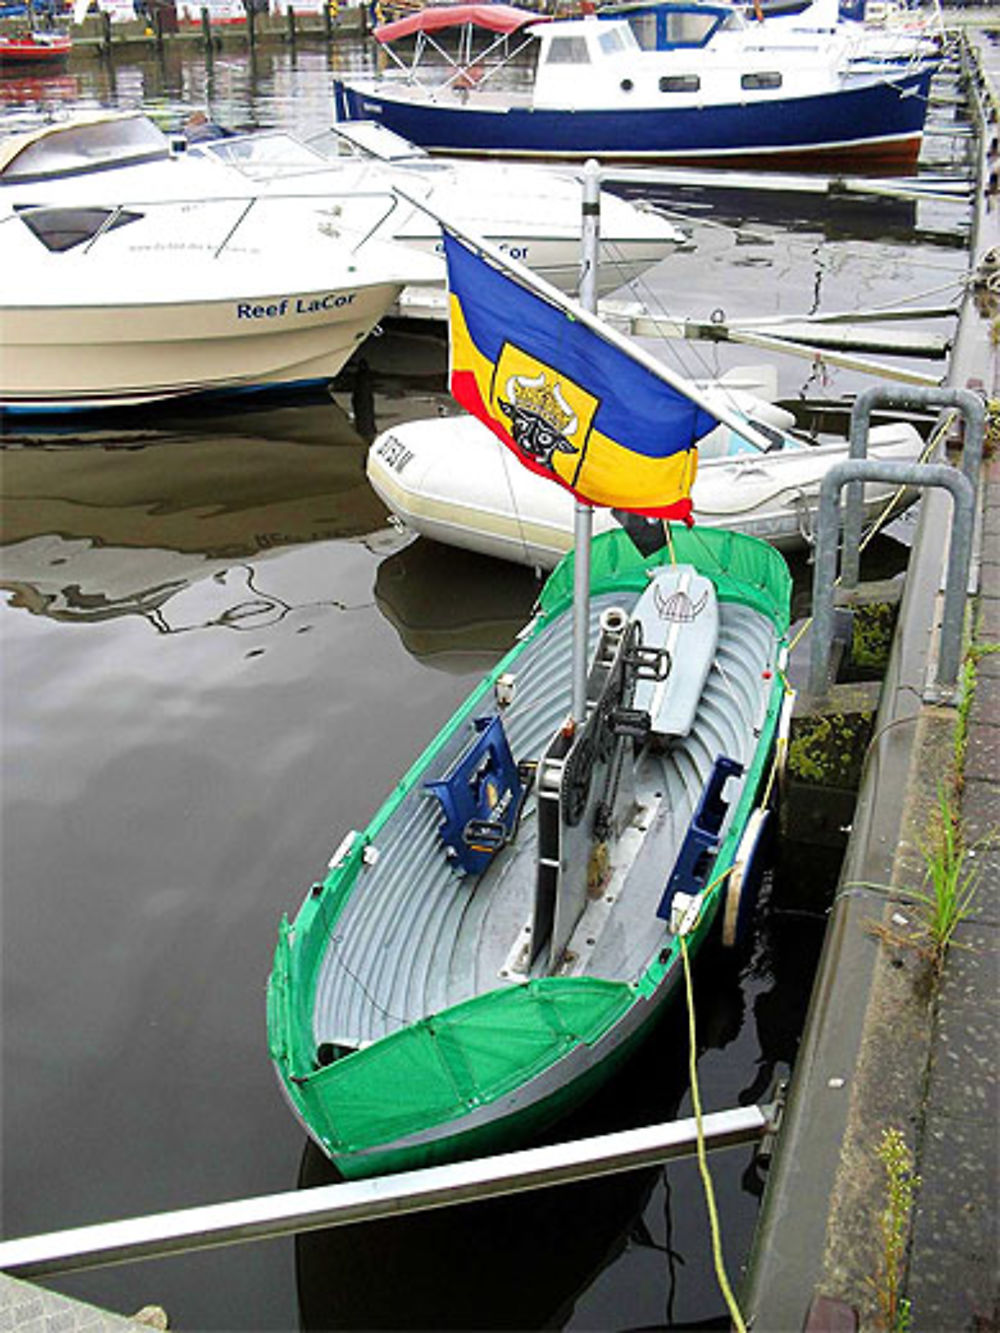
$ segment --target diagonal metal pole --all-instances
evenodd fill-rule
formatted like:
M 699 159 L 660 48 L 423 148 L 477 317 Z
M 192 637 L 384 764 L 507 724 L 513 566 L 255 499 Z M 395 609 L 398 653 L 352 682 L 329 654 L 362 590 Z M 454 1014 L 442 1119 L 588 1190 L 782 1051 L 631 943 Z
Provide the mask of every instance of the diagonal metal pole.
M 83 1227 L 43 1235 L 0 1241 L 0 1270 L 24 1279 L 267 1239 L 475 1201 L 639 1169 L 696 1154 L 697 1136 L 694 1117 L 595 1137 L 383 1177 L 274 1194 Z M 777 1129 L 778 1108 L 753 1105 L 706 1115 L 702 1122 L 707 1147 L 717 1149 L 755 1143 Z

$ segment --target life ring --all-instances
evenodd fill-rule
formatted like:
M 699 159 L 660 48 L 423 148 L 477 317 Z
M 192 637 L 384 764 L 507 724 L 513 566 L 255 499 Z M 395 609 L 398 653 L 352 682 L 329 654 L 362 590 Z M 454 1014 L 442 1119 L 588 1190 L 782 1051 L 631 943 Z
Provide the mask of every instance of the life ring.
M 735 948 L 746 938 L 753 909 L 755 905 L 759 880 L 759 855 L 763 845 L 763 836 L 769 817 L 769 811 L 763 807 L 757 807 L 752 811 L 737 850 L 727 882 L 722 928 L 722 945 L 727 948 Z

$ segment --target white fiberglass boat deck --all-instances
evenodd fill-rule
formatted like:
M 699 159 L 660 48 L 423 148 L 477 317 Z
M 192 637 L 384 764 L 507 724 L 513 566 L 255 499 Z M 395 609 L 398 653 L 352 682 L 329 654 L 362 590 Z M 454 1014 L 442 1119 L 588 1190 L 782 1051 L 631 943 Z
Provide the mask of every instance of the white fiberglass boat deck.
M 46 126 L 0 143 L 0 208 L 26 204 L 126 205 L 135 203 L 279 196 L 303 210 L 324 210 L 323 226 L 357 241 L 369 237 L 403 244 L 434 258 L 442 251 L 439 226 L 419 205 L 427 205 L 522 262 L 563 291 L 576 292 L 580 275 L 581 183 L 571 171 L 538 166 L 433 160 L 422 150 L 375 124 L 338 125 L 306 144 L 284 131 L 231 135 L 186 146 L 183 138 L 168 139 L 147 117 L 135 112 L 90 114 Z M 604 294 L 634 279 L 685 242 L 685 235 L 655 210 L 630 203 L 605 191 L 601 197 L 600 292 Z M 437 286 L 444 287 L 443 264 Z

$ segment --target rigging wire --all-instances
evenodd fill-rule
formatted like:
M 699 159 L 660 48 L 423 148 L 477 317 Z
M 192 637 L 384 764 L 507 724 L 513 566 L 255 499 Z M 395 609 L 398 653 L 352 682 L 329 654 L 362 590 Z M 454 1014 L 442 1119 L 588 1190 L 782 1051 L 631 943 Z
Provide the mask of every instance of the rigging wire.
M 946 265 L 921 264 L 924 271 L 950 273 L 950 280 L 883 304 L 875 303 L 866 307 L 865 313 L 877 313 L 903 309 L 906 305 L 950 292 L 956 305 L 969 284 L 969 274 L 952 272 Z M 624 284 L 634 298 L 644 306 L 653 317 L 675 322 L 682 318 L 672 310 L 661 294 L 652 288 L 644 273 Z M 714 367 L 707 354 L 696 345 L 686 340 L 664 340 L 664 344 L 672 344 L 671 351 L 683 373 L 695 378 L 691 365 L 698 365 L 698 373 L 709 376 L 718 373 L 717 348 Z M 679 218 L 694 227 L 727 233 L 736 239 L 740 234 L 741 228 L 707 218 L 692 219 L 681 213 L 657 209 L 671 220 Z M 790 236 L 785 238 L 788 251 L 815 255 L 815 242 Z M 851 259 L 851 247 L 846 245 L 843 258 Z M 725 394 L 726 386 L 720 383 L 719 390 Z

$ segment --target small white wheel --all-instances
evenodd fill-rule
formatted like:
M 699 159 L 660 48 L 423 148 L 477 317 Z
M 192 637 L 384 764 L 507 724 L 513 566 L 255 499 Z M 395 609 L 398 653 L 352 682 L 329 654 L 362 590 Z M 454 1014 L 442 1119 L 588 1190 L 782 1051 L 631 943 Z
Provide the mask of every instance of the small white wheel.
M 722 929 L 722 942 L 725 948 L 734 948 L 739 942 L 746 929 L 756 890 L 755 878 L 758 868 L 756 864 L 769 814 L 767 809 L 759 807 L 752 811 L 737 850 L 733 865 L 728 877 Z

